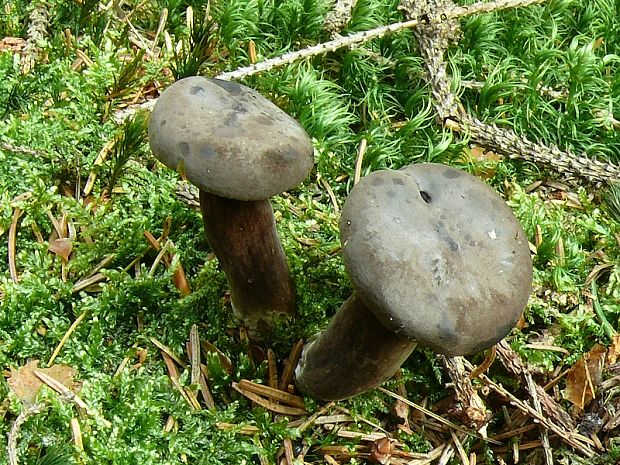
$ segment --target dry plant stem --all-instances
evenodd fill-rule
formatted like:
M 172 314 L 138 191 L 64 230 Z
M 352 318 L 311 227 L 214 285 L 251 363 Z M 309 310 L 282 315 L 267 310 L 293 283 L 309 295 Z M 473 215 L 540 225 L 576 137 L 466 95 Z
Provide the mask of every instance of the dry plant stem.
M 561 151 L 555 145 L 547 146 L 530 141 L 510 130 L 500 128 L 492 124 L 484 123 L 464 112 L 457 96 L 450 90 L 451 79 L 447 73 L 447 64 L 444 58 L 444 54 L 450 42 L 457 39 L 458 23 L 453 20 L 458 16 L 444 15 L 444 12 L 458 10 L 450 0 L 429 0 L 428 3 L 408 0 L 402 0 L 401 7 L 411 20 L 424 15 L 431 21 L 421 23 L 414 31 L 420 47 L 427 69 L 435 107 L 439 120 L 449 128 L 467 132 L 473 142 L 509 157 L 547 165 L 568 177 L 580 177 L 597 182 L 609 182 L 620 178 L 620 167 L 616 165 Z M 534 2 L 502 2 L 487 2 L 487 10 L 478 9 L 477 12 L 488 11 L 495 11 L 509 7 L 526 6 Z
M 453 128 L 459 130 L 459 126 L 464 130 L 468 132 L 472 140 L 479 145 L 489 148 L 496 152 L 514 159 L 520 159 L 553 167 L 558 172 L 570 178 L 575 177 L 580 177 L 591 181 L 611 183 L 620 179 L 620 166 L 590 158 L 584 155 L 578 156 L 569 152 L 565 152 L 553 145 L 548 146 L 530 141 L 523 136 L 518 136 L 513 130 L 500 128 L 493 124 L 484 123 L 469 115 L 464 115 Z
M 452 386 L 455 392 L 456 408 L 459 417 L 470 427 L 479 430 L 491 419 L 492 415 L 474 388 L 466 370 L 463 364 L 463 357 L 451 357 L 439 356 L 445 366 L 452 381 Z
M 33 10 L 29 17 L 30 22 L 28 27 L 26 44 L 22 52 L 22 74 L 26 74 L 35 66 L 40 54 L 40 45 L 48 34 L 47 29 L 50 24 L 49 20 L 50 8 L 45 1 L 41 1 Z
M 79 316 L 71 325 L 67 332 L 63 336 L 58 344 L 54 350 L 47 365 L 49 367 L 51 367 L 56 357 L 58 356 L 64 345 L 71 335 L 75 330 L 79 324 L 83 321 L 87 314 L 89 310 L 84 310 Z
M 11 278 L 14 283 L 17 283 L 19 278 L 18 276 L 16 262 L 16 244 L 17 226 L 20 218 L 23 212 L 20 208 L 15 208 L 13 214 L 12 220 L 10 225 L 8 237 L 8 259 L 10 274 Z
M 558 423 L 564 428 L 568 430 L 573 430 L 576 426 L 574 421 L 570 415 L 541 387 L 535 383 L 529 384 L 526 375 L 529 371 L 527 367 L 520 357 L 511 348 L 505 340 L 496 345 L 496 351 L 498 358 L 507 370 L 513 374 L 519 376 L 524 380 L 532 398 L 536 397 L 541 405 L 543 411 L 549 418 Z M 534 389 L 537 392 L 533 393 Z
M 527 403 L 519 399 L 503 387 L 493 381 L 482 373 L 479 378 L 482 382 L 494 391 L 509 401 L 512 405 L 532 418 L 543 426 L 559 436 L 564 442 L 572 447 L 580 453 L 588 457 L 594 456 L 594 452 L 590 446 L 594 445 L 593 441 L 582 435 L 566 429 L 550 420 L 550 419 L 541 414 Z
M 227 199 L 201 191 L 200 200 L 202 214 L 208 241 L 228 279 L 233 309 L 252 330 L 260 333 L 269 331 L 273 324 L 272 317 L 277 314 L 294 314 L 296 292 L 289 270 L 286 258 L 276 231 L 272 207 L 268 200 L 256 201 L 239 201 Z
M 278 386 L 280 390 L 286 390 L 293 381 L 293 376 L 304 346 L 304 342 L 301 338 L 292 347 L 284 368 Z
M 34 403 L 22 411 L 12 425 L 8 437 L 7 451 L 8 455 L 9 465 L 18 465 L 17 450 L 17 441 L 19 433 L 21 427 L 30 416 L 40 413 L 44 410 L 45 406 L 40 403 Z
M 338 38 L 334 40 L 314 45 L 298 51 L 287 53 L 279 57 L 274 58 L 229 72 L 223 73 L 214 77 L 223 80 L 241 79 L 305 59 L 335 51 L 341 48 L 354 46 L 378 38 L 407 29 L 416 27 L 420 22 L 417 18 L 409 21 L 394 23 L 388 25 Z M 503 0 L 494 2 L 481 2 L 465 6 L 454 7 L 447 10 L 439 10 L 435 12 L 437 17 L 448 19 L 470 16 L 475 14 L 498 11 L 509 8 L 524 7 L 543 2 L 545 0 Z M 139 108 L 146 110 L 151 110 L 158 99 L 151 99 L 140 105 L 129 107 L 117 113 L 115 119 L 119 123 L 133 114 Z
M 529 393 L 532 398 L 532 403 L 534 407 L 539 414 L 542 414 L 542 409 L 540 401 L 538 397 L 536 388 L 530 372 L 526 371 L 524 374 L 526 381 L 526 386 Z M 543 448 L 545 459 L 547 465 L 554 465 L 553 456 L 549 440 L 548 432 L 545 428 L 541 427 L 540 430 L 541 441 Z
M 327 400 L 339 400 L 354 396 L 379 385 L 393 376 L 415 348 L 416 343 L 387 329 L 368 308 L 354 293 L 342 306 L 333 318 L 325 331 L 314 341 L 306 346 L 296 370 L 297 385 L 300 390 L 316 398 Z
M 484 437 L 479 433 L 470 431 L 465 428 L 454 423 L 431 411 L 399 395 L 386 389 L 379 387 L 377 390 L 395 399 L 399 400 L 418 411 L 442 424 L 450 428 L 476 438 L 481 439 L 491 444 L 502 445 L 502 443 L 493 439 Z M 469 366 L 468 369 L 472 369 Z

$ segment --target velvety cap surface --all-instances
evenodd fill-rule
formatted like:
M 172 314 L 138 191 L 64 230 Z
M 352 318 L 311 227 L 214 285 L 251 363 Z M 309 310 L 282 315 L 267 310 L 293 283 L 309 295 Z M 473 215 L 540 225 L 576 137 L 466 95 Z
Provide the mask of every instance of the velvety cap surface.
M 155 156 L 167 166 L 185 174 L 190 181 L 202 190 L 224 197 L 239 200 L 262 200 L 295 187 L 307 176 L 313 165 L 313 147 L 305 131 L 297 122 L 260 94 L 247 87 L 233 82 L 201 77 L 190 77 L 178 81 L 163 92 L 156 103 L 149 124 L 149 142 Z
M 389 329 L 412 338 L 440 353 L 448 355 L 463 355 L 481 350 L 501 340 L 517 322 L 526 305 L 531 288 L 532 266 L 527 238 L 513 213 L 500 196 L 483 182 L 461 170 L 439 164 L 417 164 L 398 171 L 390 170 L 374 172 L 362 179 L 351 192 L 343 208 L 340 226 L 344 262 L 351 281 L 364 302 Z

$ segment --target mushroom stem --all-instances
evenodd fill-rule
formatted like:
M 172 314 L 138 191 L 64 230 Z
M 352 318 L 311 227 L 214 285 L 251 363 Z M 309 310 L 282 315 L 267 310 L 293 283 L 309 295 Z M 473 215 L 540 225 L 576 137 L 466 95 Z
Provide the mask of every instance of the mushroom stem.
M 296 382 L 299 389 L 312 397 L 324 400 L 340 400 L 354 396 L 381 384 L 393 376 L 416 347 L 416 343 L 387 329 L 361 300 L 355 292 L 341 307 L 324 332 L 319 335 L 317 339 L 305 347 L 296 370 Z
M 227 277 L 233 309 L 249 328 L 252 332 L 265 333 L 273 327 L 273 317 L 278 314 L 294 314 L 296 293 L 283 249 L 276 231 L 273 211 L 269 200 L 249 201 L 241 201 L 228 199 L 200 190 L 200 203 L 206 234 L 210 245 Z

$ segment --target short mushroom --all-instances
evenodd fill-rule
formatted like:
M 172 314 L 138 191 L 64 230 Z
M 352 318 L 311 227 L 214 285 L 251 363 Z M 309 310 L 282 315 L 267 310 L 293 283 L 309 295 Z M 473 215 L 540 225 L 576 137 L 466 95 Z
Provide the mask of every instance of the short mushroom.
M 207 238 L 227 277 L 233 309 L 253 331 L 261 332 L 270 329 L 274 315 L 294 313 L 296 295 L 286 258 L 276 231 L 273 212 L 269 198 L 298 186 L 313 168 L 313 146 L 305 131 L 296 121 L 258 93 L 238 83 L 203 77 L 190 77 L 178 81 L 163 92 L 156 103 L 149 124 L 149 142 L 155 156 L 167 166 L 180 172 L 200 190 L 200 202 Z
M 353 396 L 378 385 L 393 376 L 418 343 L 449 356 L 470 354 L 491 346 L 504 338 L 519 319 L 527 303 L 531 288 L 532 268 L 528 242 L 520 224 L 502 198 L 482 181 L 456 168 L 435 164 L 415 164 L 400 170 L 377 171 L 365 177 L 353 188 L 344 205 L 340 225 L 344 264 L 355 291 L 338 312 L 325 331 L 305 348 L 296 370 L 297 385 L 301 390 L 314 397 L 326 400 L 337 400 Z

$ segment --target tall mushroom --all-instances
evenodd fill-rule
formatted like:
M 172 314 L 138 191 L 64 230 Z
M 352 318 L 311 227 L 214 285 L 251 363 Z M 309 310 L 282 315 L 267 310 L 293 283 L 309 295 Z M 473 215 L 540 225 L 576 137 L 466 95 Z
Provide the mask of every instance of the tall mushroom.
M 303 391 L 314 397 L 326 400 L 337 400 L 350 397 L 376 386 L 391 377 L 415 347 L 414 340 L 446 356 L 466 355 L 486 348 L 501 340 L 517 322 L 526 305 L 531 288 L 532 267 L 527 238 L 517 220 L 502 198 L 480 180 L 456 168 L 435 164 L 415 164 L 398 171 L 392 170 L 377 171 L 367 176 L 353 188 L 344 205 L 340 225 L 344 264 L 355 290 L 322 334 L 305 348 L 296 370 L 297 385 Z
M 207 238 L 227 277 L 233 309 L 252 330 L 261 332 L 270 328 L 274 314 L 293 314 L 295 302 L 295 290 L 286 259 L 276 231 L 270 197 L 296 187 L 309 173 L 313 165 L 313 147 L 304 129 L 293 119 L 268 100 L 253 90 L 233 82 L 201 77 L 190 77 L 178 81 L 163 92 L 154 108 L 149 125 L 149 142 L 155 156 L 167 166 L 184 174 L 200 191 L 200 202 Z

